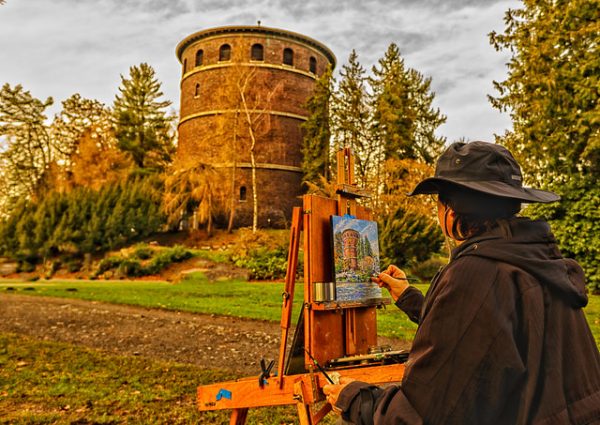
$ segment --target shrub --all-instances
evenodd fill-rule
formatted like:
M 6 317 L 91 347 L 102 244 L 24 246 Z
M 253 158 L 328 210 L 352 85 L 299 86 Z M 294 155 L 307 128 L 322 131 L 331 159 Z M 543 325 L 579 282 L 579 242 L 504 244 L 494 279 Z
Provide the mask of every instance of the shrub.
M 83 261 L 80 259 L 72 259 L 66 263 L 66 267 L 68 271 L 68 272 L 73 273 L 80 271 L 83 266 Z
M 287 265 L 287 250 L 279 248 L 274 250 L 262 249 L 252 251 L 247 255 L 243 257 L 231 257 L 236 266 L 248 269 L 250 273 L 248 278 L 261 280 L 266 279 L 276 279 L 285 277 Z
M 184 261 L 192 256 L 192 253 L 188 250 L 181 246 L 175 246 L 175 247 L 168 249 L 162 251 L 155 255 L 155 256 L 145 268 L 145 274 L 155 274 L 159 272 L 163 269 L 170 265 L 171 263 Z
M 36 265 L 30 262 L 24 261 L 20 263 L 17 269 L 17 272 L 31 272 L 35 270 Z
M 96 277 L 106 272 L 107 271 L 118 267 L 123 260 L 123 257 L 112 256 L 103 259 L 100 261 L 96 270 L 93 275 Z
M 92 277 L 95 278 L 111 270 L 116 269 L 116 275 L 119 277 L 135 277 L 156 274 L 174 262 L 180 262 L 191 257 L 193 253 L 181 246 L 175 246 L 175 247 L 162 250 L 144 249 L 136 249 L 131 256 L 114 256 L 108 257 L 100 261 L 97 268 Z M 140 251 L 144 257 L 148 252 L 154 256 L 144 265 L 140 260 Z
M 425 261 L 414 266 L 411 271 L 414 275 L 423 281 L 430 281 L 440 269 L 448 263 L 448 259 L 441 257 L 433 257 Z
M 142 260 L 150 259 L 151 258 L 153 254 L 153 249 L 148 246 L 144 244 L 141 244 L 136 246 L 134 251 L 133 253 L 133 257 Z
M 120 277 L 135 277 L 144 275 L 144 269 L 142 265 L 139 260 L 132 258 L 124 258 L 120 263 L 117 269 L 117 275 Z

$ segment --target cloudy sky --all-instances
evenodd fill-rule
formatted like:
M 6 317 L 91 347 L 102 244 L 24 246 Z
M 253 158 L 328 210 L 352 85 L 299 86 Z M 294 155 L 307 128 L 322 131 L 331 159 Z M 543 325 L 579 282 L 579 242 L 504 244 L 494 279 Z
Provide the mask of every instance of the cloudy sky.
M 502 31 L 504 11 L 520 6 L 517 0 L 356 0 L 351 1 L 297 0 L 7 0 L 0 7 L 0 84 L 21 84 L 37 98 L 53 97 L 57 105 L 50 112 L 58 112 L 60 102 L 75 93 L 111 104 L 120 82 L 120 74 L 127 75 L 131 65 L 147 62 L 155 68 L 167 99 L 172 100 L 174 110 L 178 110 L 180 66 L 174 52 L 177 43 L 191 33 L 214 26 L 233 25 L 254 25 L 259 19 L 264 26 L 286 29 L 304 34 L 326 44 L 338 58 L 338 71 L 354 47 L 362 65 L 369 70 L 392 41 L 399 46 L 407 65 L 432 78 L 432 87 L 436 94 L 435 104 L 449 119 L 438 131 L 451 141 L 464 137 L 473 140 L 491 140 L 510 126 L 509 117 L 491 108 L 486 96 L 493 93 L 492 80 L 504 80 L 506 73 L 507 52 L 498 53 L 489 44 L 487 35 L 491 30 Z

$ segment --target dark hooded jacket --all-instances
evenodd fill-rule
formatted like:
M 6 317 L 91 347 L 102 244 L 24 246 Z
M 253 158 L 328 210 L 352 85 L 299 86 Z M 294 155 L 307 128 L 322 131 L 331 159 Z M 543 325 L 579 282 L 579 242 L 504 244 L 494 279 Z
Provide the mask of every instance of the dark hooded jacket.
M 453 251 L 450 263 L 436 276 L 424 301 L 413 289 L 404 293 L 397 303 L 410 317 L 419 318 L 419 325 L 401 384 L 383 389 L 359 382 L 352 382 L 341 393 L 337 403 L 347 420 L 357 424 L 530 424 L 600 424 L 600 355 L 582 310 L 587 303 L 582 269 L 575 261 L 561 256 L 547 223 L 519 218 L 504 222 L 492 231 L 466 241 Z

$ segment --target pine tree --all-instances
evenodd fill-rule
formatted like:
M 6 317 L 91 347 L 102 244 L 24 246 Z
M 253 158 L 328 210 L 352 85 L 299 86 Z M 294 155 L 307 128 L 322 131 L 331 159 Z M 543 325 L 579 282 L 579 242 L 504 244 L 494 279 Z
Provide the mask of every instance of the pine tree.
M 489 36 L 496 50 L 510 49 L 512 56 L 508 64 L 509 75 L 505 81 L 493 83 L 500 96 L 489 98 L 493 106 L 503 111 L 510 111 L 514 128 L 502 137 L 502 141 L 513 153 L 531 178 L 537 179 L 536 183 L 547 186 L 552 182 L 563 183 L 578 175 L 588 173 L 596 175 L 600 172 L 600 106 L 598 101 L 600 81 L 600 34 L 598 27 L 600 8 L 597 1 L 583 0 L 551 2 L 535 0 L 526 3 L 522 9 L 510 10 L 505 14 L 506 29 L 503 34 L 493 33 Z
M 435 95 L 431 90 L 431 78 L 425 78 L 418 71 L 405 67 L 404 61 L 396 44 L 391 43 L 385 54 L 372 69 L 373 77 L 369 80 L 373 91 L 373 137 L 382 145 L 383 159 L 418 159 L 430 164 L 434 162 L 441 152 L 445 142 L 445 138 L 436 136 L 435 131 L 447 118 L 431 106 Z
M 116 96 L 113 107 L 114 111 L 114 122 L 119 148 L 125 152 L 128 152 L 138 168 L 164 168 L 169 161 L 174 151 L 173 138 L 171 124 L 171 118 L 167 116 L 165 109 L 170 105 L 170 101 L 162 101 L 158 100 L 164 95 L 161 91 L 161 83 L 156 79 L 154 69 L 145 62 L 137 66 L 131 66 L 130 71 L 130 78 L 121 77 L 120 95 Z
M 600 186 L 597 181 L 600 170 L 600 106 L 598 88 L 600 84 L 600 33 L 597 28 L 600 17 L 600 6 L 596 0 L 581 0 L 552 2 L 533 0 L 524 3 L 522 8 L 505 12 L 505 33 L 492 33 L 489 38 L 497 50 L 509 50 L 512 55 L 508 65 L 508 78 L 504 81 L 494 83 L 499 96 L 490 98 L 492 105 L 502 111 L 510 111 L 514 127 L 498 140 L 508 147 L 520 163 L 528 184 L 556 191 L 563 197 L 560 203 L 528 209 L 530 215 L 546 217 L 550 222 L 564 255 L 572 256 L 581 263 L 592 286 L 600 287 L 600 219 L 599 212 Z
M 332 94 L 334 81 L 333 82 L 332 71 L 329 66 L 327 70 L 317 81 L 314 92 L 307 102 L 306 107 L 309 115 L 307 121 L 301 125 L 304 131 L 302 153 L 302 158 L 303 180 L 306 184 L 311 183 L 320 188 L 323 184 L 323 180 L 327 181 L 329 178 L 329 169 L 330 165 L 329 160 L 330 141 L 331 135 L 329 106 Z
M 345 147 L 351 147 L 355 157 L 357 183 L 364 186 L 368 186 L 372 167 L 376 158 L 377 148 L 370 139 L 368 130 L 371 120 L 369 105 L 369 95 L 367 89 L 366 71 L 358 61 L 358 56 L 353 49 L 349 57 L 348 63 L 343 66 L 340 72 L 340 81 L 333 97 L 332 112 L 332 121 L 334 128 L 336 150 Z

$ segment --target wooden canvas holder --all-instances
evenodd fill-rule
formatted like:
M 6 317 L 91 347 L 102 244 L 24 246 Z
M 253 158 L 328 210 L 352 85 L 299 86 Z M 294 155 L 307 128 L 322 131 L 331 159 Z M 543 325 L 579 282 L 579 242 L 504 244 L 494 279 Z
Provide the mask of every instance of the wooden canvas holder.
M 337 199 L 313 195 L 304 195 L 302 208 L 297 207 L 293 210 L 285 285 L 282 302 L 281 331 L 281 343 L 277 366 L 278 377 L 252 377 L 198 387 L 198 407 L 200 411 L 233 409 L 229 424 L 244 425 L 249 408 L 293 404 L 297 406 L 300 424 L 305 425 L 317 424 L 330 412 L 331 406 L 325 402 L 321 387 L 328 383 L 323 374 L 316 370 L 313 359 L 322 366 L 332 359 L 368 353 L 369 348 L 377 345 L 376 309 L 389 302 L 388 298 L 366 301 L 338 302 L 315 297 L 315 284 L 329 283 L 333 281 L 330 216 L 349 214 L 359 219 L 371 220 L 371 211 L 355 203 L 357 198 L 365 196 L 364 192 L 356 187 L 354 179 L 354 160 L 348 147 L 337 153 L 338 174 Z M 303 232 L 304 254 L 304 299 L 302 312 L 304 328 L 304 373 L 285 375 L 283 371 L 286 363 L 287 341 L 290 327 L 301 234 Z M 375 384 L 400 382 L 404 371 L 404 364 L 368 364 L 339 369 L 340 375 Z

